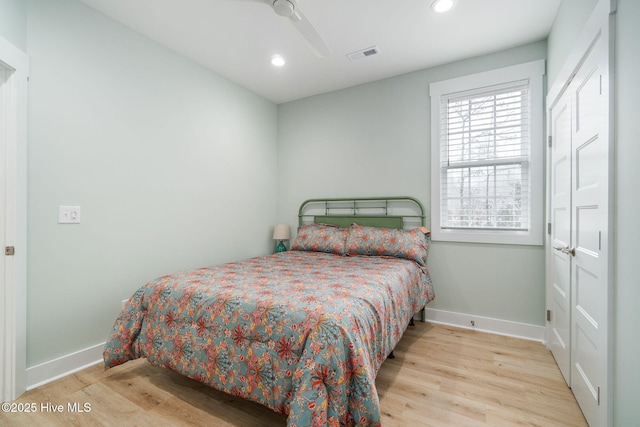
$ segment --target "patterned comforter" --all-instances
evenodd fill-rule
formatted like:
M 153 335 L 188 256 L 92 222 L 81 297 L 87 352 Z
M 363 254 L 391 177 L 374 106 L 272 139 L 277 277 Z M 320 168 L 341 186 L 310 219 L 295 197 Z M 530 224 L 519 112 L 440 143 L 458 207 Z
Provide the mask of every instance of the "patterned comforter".
M 291 251 L 283 253 L 165 276 L 146 284 L 132 296 L 117 319 L 104 351 L 104 364 L 108 368 L 145 356 L 151 364 L 174 370 L 215 388 L 262 404 L 288 416 L 288 426 L 327 425 L 380 425 L 380 415 L 375 380 L 378 369 L 400 339 L 411 317 L 433 298 L 428 271 L 413 261 L 389 257 L 363 256 L 341 256 L 316 252 Z

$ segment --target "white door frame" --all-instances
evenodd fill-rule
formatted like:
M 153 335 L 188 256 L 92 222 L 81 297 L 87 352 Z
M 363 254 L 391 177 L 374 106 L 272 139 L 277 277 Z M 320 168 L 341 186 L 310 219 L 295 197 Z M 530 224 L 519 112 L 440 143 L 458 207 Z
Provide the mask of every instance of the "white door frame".
M 27 213 L 26 209 L 27 119 L 28 56 L 0 36 L 0 66 L 3 70 L 3 89 L 0 94 L 2 121 L 4 125 L 0 133 L 0 147 L 3 151 L 4 162 L 0 168 L 4 187 L 0 193 L 3 197 L 4 221 L 0 225 L 4 232 L 4 242 L 0 242 L 4 246 L 14 246 L 15 256 L 4 255 L 4 248 L 0 247 L 4 273 L 0 281 L 0 335 L 0 401 L 4 402 L 15 399 L 26 390 L 26 223 Z
M 613 285 L 614 233 L 613 214 L 615 202 L 614 197 L 614 151 L 615 147 L 614 130 L 614 80 L 615 24 L 616 2 L 611 0 L 599 0 L 575 45 L 556 79 L 550 87 L 547 97 L 547 124 L 550 125 L 549 111 L 560 98 L 575 75 L 596 39 L 601 38 L 608 61 L 602 83 L 603 94 L 608 94 L 608 108 L 605 126 L 608 140 L 609 157 L 608 162 L 608 206 L 606 206 L 608 218 L 607 230 L 603 230 L 602 245 L 605 249 L 607 286 L 607 301 L 604 301 L 606 313 L 604 317 L 606 322 L 605 329 L 607 335 L 605 369 L 602 376 L 606 379 L 600 399 L 600 408 L 599 425 L 606 426 L 613 424 L 613 401 L 612 397 L 613 389 L 612 379 L 613 375 L 613 358 L 611 354 L 613 338 Z M 546 248 L 547 270 L 546 279 L 547 307 L 551 306 L 549 289 L 550 283 L 550 275 L 549 271 L 551 246 L 550 235 L 546 234 Z M 547 344 L 552 332 L 548 321 L 545 332 Z M 547 220 L 551 222 L 549 197 L 547 197 Z M 550 170 L 547 170 L 547 186 L 550 182 Z M 551 128 L 546 133 L 551 136 Z M 547 196 L 551 193 L 547 187 Z

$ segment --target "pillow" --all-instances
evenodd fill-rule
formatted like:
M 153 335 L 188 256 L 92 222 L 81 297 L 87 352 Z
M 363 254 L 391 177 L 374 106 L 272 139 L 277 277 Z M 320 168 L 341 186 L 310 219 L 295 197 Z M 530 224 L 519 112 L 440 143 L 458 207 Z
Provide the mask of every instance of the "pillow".
M 309 251 L 332 253 L 343 256 L 346 252 L 346 239 L 349 230 L 331 225 L 314 223 L 299 227 L 297 235 L 291 247 L 292 250 Z
M 346 245 L 346 253 L 352 255 L 361 255 L 390 256 L 412 260 L 422 266 L 426 266 L 428 243 L 424 232 L 419 229 L 406 230 L 363 226 L 356 224 L 352 224 Z

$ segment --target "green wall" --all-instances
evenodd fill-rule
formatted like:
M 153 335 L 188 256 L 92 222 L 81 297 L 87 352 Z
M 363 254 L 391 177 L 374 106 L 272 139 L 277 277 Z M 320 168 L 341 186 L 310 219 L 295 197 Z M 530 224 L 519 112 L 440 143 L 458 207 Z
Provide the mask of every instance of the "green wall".
M 261 254 L 271 249 L 270 228 L 276 221 L 296 224 L 295 213 L 301 201 L 310 197 L 395 194 L 415 195 L 428 205 L 430 168 L 428 83 L 497 66 L 547 57 L 548 80 L 553 83 L 597 0 L 563 0 L 546 46 L 539 43 L 285 104 L 277 107 L 71 0 L 0 0 L 0 36 L 28 53 L 32 62 L 29 107 L 29 296 L 28 355 L 30 367 L 103 341 L 121 300 L 145 281 L 165 272 Z M 634 425 L 640 417 L 636 396 L 640 394 L 640 371 L 637 367 L 640 288 L 634 266 L 638 251 L 640 196 L 639 190 L 640 128 L 635 105 L 640 96 L 640 49 L 640 1 L 618 0 L 616 55 L 616 133 L 614 337 L 614 426 Z M 544 325 L 544 256 L 542 248 L 434 243 L 431 254 L 437 298 L 432 307 Z M 57 206 L 61 204 L 81 204 L 83 224 L 72 226 L 56 224 Z M 273 203 L 277 186 L 279 203 Z
M 615 223 L 615 267 L 616 275 L 614 289 L 614 379 L 614 426 L 626 426 L 637 425 L 640 419 L 640 406 L 637 401 L 640 394 L 640 371 L 638 364 L 640 357 L 640 334 L 637 329 L 640 322 L 640 280 L 635 266 L 639 256 L 638 241 L 640 237 L 640 224 L 638 220 L 640 209 L 640 169 L 637 164 L 640 159 L 640 123 L 637 106 L 640 95 L 640 85 L 637 80 L 640 75 L 640 3 L 636 0 L 618 0 L 615 75 L 616 80 L 615 123 L 616 140 L 615 167 L 616 192 Z
M 556 79 L 567 58 L 571 52 L 585 24 L 588 20 L 598 0 L 563 0 L 559 8 L 548 38 L 548 54 L 547 73 L 548 81 L 551 85 Z
M 27 43 L 31 66 L 29 89 L 28 197 L 28 256 L 27 367 L 104 342 L 122 302 L 148 280 L 174 271 L 205 266 L 267 253 L 272 245 L 270 233 L 276 220 L 276 105 L 178 55 L 73 0 L 29 0 L 27 14 Z M 81 225 L 58 225 L 58 205 L 81 205 Z
M 420 71 L 280 105 L 278 109 L 279 217 L 293 225 L 297 224 L 295 215 L 301 202 L 308 198 L 395 195 L 409 195 L 419 198 L 426 206 L 430 218 L 430 110 L 429 83 L 504 66 L 546 58 L 546 43 L 542 41 L 517 48 Z M 544 250 L 542 246 L 485 245 L 433 242 L 429 257 L 437 300 L 429 304 L 430 308 L 542 326 L 544 322 Z
M 26 18 L 27 0 L 0 0 L 0 36 L 22 51 L 26 51 Z

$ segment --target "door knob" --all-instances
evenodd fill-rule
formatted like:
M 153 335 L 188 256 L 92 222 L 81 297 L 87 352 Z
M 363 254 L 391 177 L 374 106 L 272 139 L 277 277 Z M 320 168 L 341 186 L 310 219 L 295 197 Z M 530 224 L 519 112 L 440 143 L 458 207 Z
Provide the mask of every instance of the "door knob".
M 558 246 L 554 246 L 553 249 L 560 251 L 564 253 L 575 257 L 575 247 L 571 248 L 568 246 L 562 247 Z

